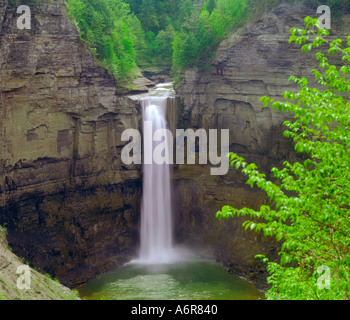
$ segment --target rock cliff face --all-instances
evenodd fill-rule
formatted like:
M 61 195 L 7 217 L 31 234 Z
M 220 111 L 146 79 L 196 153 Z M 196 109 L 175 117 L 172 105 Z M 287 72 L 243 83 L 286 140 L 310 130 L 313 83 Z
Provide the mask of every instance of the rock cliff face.
M 294 161 L 293 144 L 282 136 L 284 129 L 283 122 L 291 116 L 266 108 L 258 101 L 260 97 L 266 95 L 278 100 L 282 99 L 281 94 L 286 90 L 295 90 L 296 86 L 287 79 L 292 75 L 313 79 L 310 70 L 318 66 L 313 53 L 307 55 L 301 52 L 298 45 L 288 44 L 289 30 L 293 27 L 304 27 L 303 20 L 306 16 L 317 16 L 315 12 L 305 6 L 282 4 L 273 10 L 264 14 L 261 18 L 228 37 L 220 46 L 216 53 L 210 72 L 201 72 L 197 70 L 187 70 L 177 92 L 182 98 L 182 107 L 180 111 L 178 125 L 185 128 L 230 129 L 230 150 L 257 164 L 259 168 L 271 177 L 270 171 L 273 166 L 280 167 L 284 160 Z M 264 253 L 273 257 L 278 244 L 249 231 L 245 232 L 241 225 L 243 220 L 237 218 L 220 222 L 215 219 L 215 213 L 225 205 L 231 205 L 237 208 L 248 206 L 256 209 L 267 202 L 265 194 L 246 185 L 244 175 L 233 169 L 227 175 L 220 177 L 211 177 L 208 166 L 180 166 L 174 171 L 178 235 L 179 239 L 197 241 L 198 245 L 208 245 L 214 248 L 214 255 L 236 273 L 247 277 L 263 286 L 266 274 L 262 272 L 264 268 L 253 256 L 258 253 Z M 340 37 L 346 35 L 349 18 L 345 16 L 342 21 L 334 21 L 332 33 Z
M 0 7 L 0 98 L 0 222 L 7 226 L 9 243 L 15 253 L 30 261 L 32 265 L 59 278 L 65 284 L 73 286 L 123 262 L 133 252 L 138 236 L 137 225 L 141 192 L 141 166 L 123 167 L 120 155 L 122 147 L 127 143 L 120 140 L 121 134 L 126 128 L 138 128 L 141 117 L 139 104 L 119 95 L 115 80 L 98 66 L 88 49 L 81 42 L 75 27 L 67 17 L 63 0 L 39 1 L 37 5 L 31 6 L 32 20 L 31 30 L 18 30 L 17 25 L 17 7 L 9 5 L 9 1 L 0 0 Z

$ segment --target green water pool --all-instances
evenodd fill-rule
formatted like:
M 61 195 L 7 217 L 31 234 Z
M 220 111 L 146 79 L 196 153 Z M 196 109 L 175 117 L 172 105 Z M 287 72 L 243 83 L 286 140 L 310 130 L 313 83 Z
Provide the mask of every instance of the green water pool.
M 102 299 L 115 300 L 253 300 L 264 299 L 264 295 L 261 291 L 257 290 L 255 286 L 242 278 L 229 274 L 222 265 L 210 260 L 194 259 L 195 260 L 183 261 L 170 264 L 154 265 L 144 265 L 135 263 L 131 263 L 117 269 L 89 282 L 78 289 L 81 298 L 88 300 L 98 300 Z

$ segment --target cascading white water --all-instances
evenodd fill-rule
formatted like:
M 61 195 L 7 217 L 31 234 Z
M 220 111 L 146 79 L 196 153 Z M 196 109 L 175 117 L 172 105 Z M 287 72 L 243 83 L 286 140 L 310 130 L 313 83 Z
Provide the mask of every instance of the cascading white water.
M 174 258 L 173 241 L 172 210 L 170 172 L 170 166 L 167 164 L 160 165 L 151 160 L 152 164 L 143 164 L 143 191 L 141 207 L 141 235 L 140 262 L 145 263 L 155 264 L 171 262 Z M 142 99 L 141 102 L 143 109 L 143 120 L 152 123 L 152 138 L 155 131 L 168 128 L 166 117 L 167 111 L 167 100 L 172 98 L 172 93 L 171 84 L 165 84 L 157 87 L 150 96 Z M 155 147 L 161 142 L 149 145 L 144 138 L 144 154 L 146 148 L 151 148 L 147 151 L 152 154 Z M 165 141 L 166 147 L 168 146 Z

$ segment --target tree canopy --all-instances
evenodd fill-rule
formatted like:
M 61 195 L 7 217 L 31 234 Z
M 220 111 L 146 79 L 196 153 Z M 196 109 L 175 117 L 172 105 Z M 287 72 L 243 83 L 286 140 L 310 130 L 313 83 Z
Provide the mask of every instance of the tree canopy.
M 156 66 L 171 70 L 175 80 L 179 79 L 184 69 L 194 67 L 204 70 L 210 66 L 210 61 L 219 43 L 232 31 L 248 22 L 253 17 L 264 11 L 277 5 L 284 0 L 137 0 L 67 0 L 68 14 L 78 27 L 82 40 L 86 42 L 94 53 L 97 59 L 113 74 L 120 83 L 128 83 L 135 75 L 138 68 L 143 69 Z M 332 15 L 338 15 L 342 12 L 350 12 L 350 2 L 342 0 L 329 0 L 328 4 L 332 10 Z M 316 7 L 321 4 L 322 0 L 292 0 L 288 2 L 301 2 Z
M 88 44 L 94 54 L 111 73 L 115 76 L 119 83 L 124 83 L 131 78 L 136 68 L 136 49 L 139 44 L 135 35 L 142 32 L 142 28 L 136 17 L 130 13 L 129 5 L 120 0 L 68 0 L 67 5 L 68 15 L 74 20 L 79 31 L 82 40 Z

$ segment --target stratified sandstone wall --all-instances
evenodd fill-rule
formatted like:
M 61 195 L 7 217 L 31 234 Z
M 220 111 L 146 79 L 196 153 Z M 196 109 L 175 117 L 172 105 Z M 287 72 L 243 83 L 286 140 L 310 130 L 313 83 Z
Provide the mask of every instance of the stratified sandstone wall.
M 121 133 L 128 128 L 139 128 L 141 114 L 139 104 L 119 95 L 115 80 L 97 65 L 89 50 L 81 43 L 76 28 L 67 17 L 63 0 L 38 1 L 37 5 L 32 7 L 32 30 L 18 30 L 17 25 L 17 7 L 9 5 L 9 1 L 0 0 L 0 95 L 0 222 L 7 225 L 9 242 L 15 253 L 28 259 L 34 266 L 49 272 L 68 285 L 74 285 L 122 262 L 132 253 L 138 238 L 137 226 L 141 191 L 141 166 L 122 167 L 120 152 L 125 143 L 120 141 Z
M 182 98 L 183 102 L 179 117 L 182 121 L 177 124 L 185 128 L 230 129 L 230 150 L 257 164 L 261 170 L 271 177 L 270 171 L 273 166 L 280 167 L 285 160 L 294 161 L 293 144 L 281 135 L 285 129 L 283 122 L 291 116 L 265 107 L 259 102 L 259 98 L 265 95 L 282 100 L 281 94 L 286 90 L 297 90 L 295 84 L 288 81 L 291 75 L 312 78 L 310 70 L 318 66 L 313 53 L 307 55 L 300 50 L 300 46 L 288 44 L 289 30 L 293 27 L 304 27 L 303 21 L 306 16 L 316 16 L 316 12 L 303 6 L 283 4 L 265 14 L 258 20 L 228 37 L 218 49 L 210 72 L 200 72 L 196 70 L 188 70 L 177 92 Z M 198 246 L 207 245 L 214 248 L 214 255 L 236 272 L 262 284 L 266 275 L 260 271 L 264 268 L 253 256 L 258 253 L 265 253 L 273 258 L 277 244 L 252 232 L 246 231 L 241 227 L 243 220 L 238 218 L 220 222 L 215 219 L 215 213 L 225 205 L 231 205 L 237 208 L 248 206 L 256 209 L 267 201 L 265 194 L 257 189 L 252 189 L 245 184 L 246 179 L 242 173 L 233 169 L 224 177 L 210 177 L 209 166 L 180 166 L 174 171 L 178 236 L 182 241 L 197 242 Z M 345 37 L 349 29 L 349 17 L 345 17 L 340 21 L 333 21 L 332 36 Z

